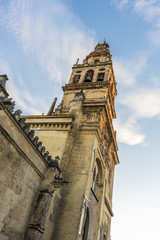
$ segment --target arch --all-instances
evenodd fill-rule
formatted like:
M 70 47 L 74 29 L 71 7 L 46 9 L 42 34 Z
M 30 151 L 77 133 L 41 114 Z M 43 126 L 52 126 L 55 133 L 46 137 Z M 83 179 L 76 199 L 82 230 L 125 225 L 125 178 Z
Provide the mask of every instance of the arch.
M 93 77 L 94 73 L 94 70 L 88 70 L 86 73 L 85 77 L 84 82 L 92 82 Z
M 96 163 L 98 167 L 98 183 L 101 184 L 102 184 L 102 176 L 103 178 L 102 174 L 103 175 L 101 162 L 99 158 L 96 158 Z
M 97 196 L 98 194 L 98 187 L 101 183 L 102 185 L 102 169 L 100 160 L 97 158 L 96 159 L 94 166 L 92 181 L 92 186 L 91 188 L 95 195 Z
M 98 183 L 98 169 L 97 165 L 95 165 L 93 173 L 92 184 L 92 189 L 95 195 L 96 195 L 97 191 Z
M 81 75 L 80 74 L 76 74 L 75 76 L 74 74 L 73 83 L 78 83 L 80 79 Z
M 103 81 L 104 79 L 104 77 L 105 73 L 103 72 L 99 72 L 101 73 L 98 73 L 97 81 Z
M 94 61 L 95 65 L 96 64 L 100 63 L 100 60 L 96 59 Z

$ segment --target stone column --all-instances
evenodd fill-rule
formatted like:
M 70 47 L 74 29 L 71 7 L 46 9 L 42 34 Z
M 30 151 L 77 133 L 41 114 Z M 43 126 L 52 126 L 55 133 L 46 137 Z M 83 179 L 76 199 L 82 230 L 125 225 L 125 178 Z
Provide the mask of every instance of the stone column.
M 42 184 L 33 213 L 32 213 L 30 222 L 29 222 L 24 238 L 24 240 L 41 240 L 43 236 L 43 234 L 45 230 L 46 219 L 49 211 L 52 199 L 53 194 L 57 189 L 61 187 L 63 183 L 63 179 L 58 177 L 59 178 L 55 178 L 57 170 L 58 169 L 56 169 L 52 167 L 47 168 L 46 177 Z

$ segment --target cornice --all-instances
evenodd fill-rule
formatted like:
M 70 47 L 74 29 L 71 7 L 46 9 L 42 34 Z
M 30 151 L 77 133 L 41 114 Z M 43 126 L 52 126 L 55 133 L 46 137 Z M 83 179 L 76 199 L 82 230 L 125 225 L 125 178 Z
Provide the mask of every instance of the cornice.
M 41 123 L 37 122 L 28 122 L 27 120 L 27 123 L 29 123 L 31 128 L 39 128 L 40 130 L 51 131 L 51 130 L 56 131 L 70 131 L 70 129 L 71 129 L 73 125 L 72 122 L 68 123 L 70 122 L 45 122 Z
M 93 63 L 89 64 L 85 63 L 87 64 L 77 64 L 73 65 L 72 69 L 80 68 L 93 67 L 99 66 L 102 67 L 100 66 L 112 65 L 112 60 L 109 60 L 109 61 L 97 63 L 95 64 L 96 63 L 91 64 Z
M 66 84 L 66 85 L 62 87 L 63 91 L 69 90 L 90 89 L 101 88 L 108 87 L 109 85 L 109 81 L 105 81 L 103 82 L 92 82 L 88 83 L 88 82 L 79 83 L 75 84 L 77 83 Z
M 34 129 L 39 130 L 37 129 L 48 131 L 70 131 L 73 125 L 74 116 L 72 115 L 54 115 L 52 116 L 24 116 L 24 119 L 25 117 L 27 123 L 29 123 L 31 128 Z

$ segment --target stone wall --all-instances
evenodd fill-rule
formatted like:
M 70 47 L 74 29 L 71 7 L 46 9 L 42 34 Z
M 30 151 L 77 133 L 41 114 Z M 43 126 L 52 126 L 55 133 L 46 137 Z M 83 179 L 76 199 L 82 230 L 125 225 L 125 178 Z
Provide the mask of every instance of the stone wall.
M 27 138 L 20 127 L 8 112 L 7 110 L 0 110 L 0 122 L 1 126 L 0 131 L 0 140 L 1 144 L 0 149 L 0 213 L 0 240 L 18 240 L 22 239 L 30 217 L 35 202 L 37 197 L 37 191 L 40 185 L 43 180 L 46 169 L 46 164 L 40 155 L 34 148 L 31 143 Z

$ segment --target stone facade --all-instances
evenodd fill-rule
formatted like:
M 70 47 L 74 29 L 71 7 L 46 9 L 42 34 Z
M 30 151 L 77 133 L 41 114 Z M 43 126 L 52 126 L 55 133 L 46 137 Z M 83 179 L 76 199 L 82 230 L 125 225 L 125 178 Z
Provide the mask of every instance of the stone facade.
M 112 123 L 112 119 L 116 117 L 114 105 L 115 99 L 117 93 L 110 52 L 108 44 L 105 42 L 96 46 L 94 51 L 85 58 L 82 64 L 75 63 L 69 82 L 63 88 L 64 93 L 62 101 L 54 112 L 55 99 L 47 115 L 19 117 L 18 122 L 11 112 L 6 108 L 4 103 L 1 104 L 2 146 L 2 159 L 0 163 L 2 174 L 0 181 L 2 182 L 0 201 L 3 209 L 0 219 L 1 223 L 1 231 L 2 239 L 71 240 L 110 240 L 110 233 L 111 217 L 113 216 L 112 207 L 112 197 L 114 173 L 115 165 L 119 163 L 117 151 L 116 135 Z M 30 132 L 34 131 L 37 139 L 41 141 L 49 152 L 54 158 L 58 155 L 61 160 L 44 158 L 49 155 L 42 153 L 42 143 L 37 142 L 35 145 L 25 132 L 26 126 L 29 126 Z M 23 122 L 25 118 L 25 126 L 22 127 L 19 122 Z M 40 145 L 40 151 L 37 149 Z
M 34 135 L 34 131 L 29 129 L 29 125 L 25 123 L 25 119 L 20 117 L 20 109 L 13 113 L 14 103 L 8 96 L 9 96 L 5 88 L 5 82 L 8 80 L 6 75 L 1 75 L 0 78 L 0 153 L 0 172 L 1 170 L 0 179 L 0 239 L 3 240 L 41 239 L 47 236 L 45 239 L 51 239 L 52 231 L 47 230 L 48 226 L 54 227 L 54 222 L 49 218 L 53 210 L 53 205 L 54 199 L 59 199 L 59 189 L 65 181 L 61 176 L 61 171 L 57 162 L 58 158 L 54 160 L 52 158 L 42 145 L 42 142 L 38 141 L 38 137 Z

